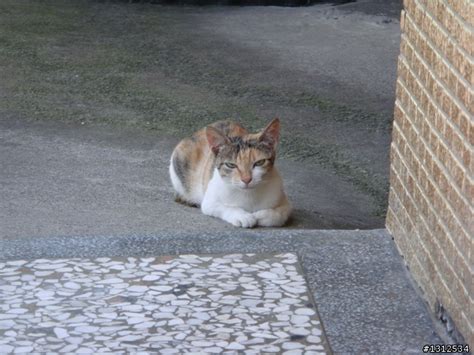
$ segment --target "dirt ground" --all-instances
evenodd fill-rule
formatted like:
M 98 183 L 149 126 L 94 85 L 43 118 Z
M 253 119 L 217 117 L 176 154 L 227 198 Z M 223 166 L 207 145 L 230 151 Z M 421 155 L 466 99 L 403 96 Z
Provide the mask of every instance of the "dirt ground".
M 282 159 L 296 162 L 310 179 L 312 170 L 336 177 L 346 185 L 335 193 L 335 199 L 344 199 L 344 191 L 353 191 L 365 199 L 366 228 L 383 226 L 388 187 L 390 130 L 394 97 L 396 62 L 399 46 L 399 24 L 391 2 L 368 11 L 367 1 L 338 6 L 320 5 L 304 8 L 250 7 L 178 7 L 147 4 L 105 3 L 86 1 L 23 1 L 5 0 L 0 3 L 0 120 L 5 121 L 43 122 L 99 127 L 112 135 L 123 129 L 164 137 L 183 137 L 211 122 L 225 118 L 237 119 L 250 128 L 260 128 L 273 117 L 281 117 L 283 128 L 280 155 Z M 321 188 L 332 185 L 330 181 L 321 181 Z M 118 134 L 127 147 L 127 137 Z

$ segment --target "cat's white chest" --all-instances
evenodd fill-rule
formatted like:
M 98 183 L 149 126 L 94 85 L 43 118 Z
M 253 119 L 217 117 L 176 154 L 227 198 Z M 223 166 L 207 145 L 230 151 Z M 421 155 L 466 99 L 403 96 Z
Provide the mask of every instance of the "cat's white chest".
M 265 184 L 263 184 L 252 189 L 243 189 L 236 187 L 229 186 L 223 182 L 216 172 L 210 181 L 205 194 L 205 198 L 217 204 L 232 207 L 241 208 L 248 212 L 255 212 L 261 210 L 274 208 L 278 205 L 283 193 L 281 179 L 277 173 L 275 175 L 272 180 Z

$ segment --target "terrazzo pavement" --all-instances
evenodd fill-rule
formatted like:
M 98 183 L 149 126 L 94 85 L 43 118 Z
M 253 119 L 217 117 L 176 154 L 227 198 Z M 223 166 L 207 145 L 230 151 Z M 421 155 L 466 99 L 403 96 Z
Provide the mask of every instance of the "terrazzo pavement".
M 324 328 L 319 336 L 324 343 L 325 334 L 331 350 L 336 354 L 402 354 L 421 353 L 422 345 L 442 343 L 427 308 L 418 293 L 389 234 L 384 230 L 355 231 L 333 230 L 304 231 L 300 230 L 254 230 L 244 231 L 236 229 L 227 232 L 211 233 L 174 233 L 160 232 L 154 235 L 104 236 L 65 236 L 0 240 L 0 262 L 11 260 L 67 259 L 125 258 L 154 258 L 165 255 L 175 256 L 189 254 L 205 257 L 209 254 L 215 255 L 254 254 L 256 259 L 287 253 L 297 255 L 300 261 L 302 274 L 306 280 Z M 300 349 L 280 349 L 295 352 Z
M 120 354 L 125 353 L 248 354 L 275 353 L 289 354 L 325 354 L 330 353 L 319 318 L 295 254 L 285 253 L 273 255 L 239 254 L 221 255 L 183 255 L 174 257 L 71 259 L 38 259 L 33 261 L 19 260 L 0 263 L 0 353 L 71 353 L 86 354 L 107 353 Z

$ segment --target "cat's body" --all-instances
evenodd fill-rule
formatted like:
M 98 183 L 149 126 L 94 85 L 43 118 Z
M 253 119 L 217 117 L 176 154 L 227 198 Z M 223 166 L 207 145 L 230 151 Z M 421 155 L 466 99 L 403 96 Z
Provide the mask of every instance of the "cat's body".
M 291 211 L 291 207 L 284 192 L 282 181 L 274 165 L 279 132 L 279 120 L 274 120 L 262 132 L 252 134 L 238 124 L 227 121 L 217 122 L 195 133 L 192 137 L 182 140 L 172 153 L 169 171 L 172 183 L 180 199 L 186 203 L 200 205 L 204 214 L 220 218 L 236 226 L 244 227 L 263 226 L 281 226 L 286 222 Z

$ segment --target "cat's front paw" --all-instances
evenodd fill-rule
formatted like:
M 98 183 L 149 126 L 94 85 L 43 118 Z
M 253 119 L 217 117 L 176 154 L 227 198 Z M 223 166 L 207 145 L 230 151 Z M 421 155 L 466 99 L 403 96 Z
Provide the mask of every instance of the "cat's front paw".
M 274 210 L 270 209 L 265 209 L 267 210 L 261 210 L 253 213 L 253 215 L 256 219 L 259 226 L 268 227 L 277 227 L 282 226 L 285 222 L 286 221 L 281 214 Z
M 240 213 L 232 213 L 226 220 L 233 225 L 237 227 L 250 228 L 254 227 L 257 223 L 257 220 L 252 214 L 248 213 L 242 213 L 238 212 Z

